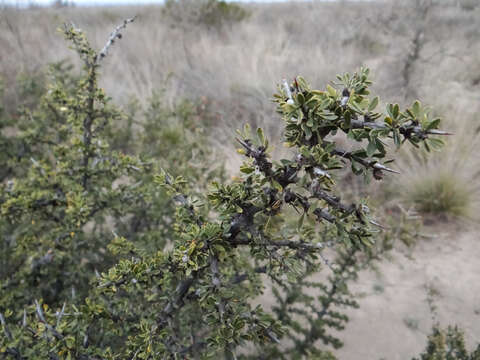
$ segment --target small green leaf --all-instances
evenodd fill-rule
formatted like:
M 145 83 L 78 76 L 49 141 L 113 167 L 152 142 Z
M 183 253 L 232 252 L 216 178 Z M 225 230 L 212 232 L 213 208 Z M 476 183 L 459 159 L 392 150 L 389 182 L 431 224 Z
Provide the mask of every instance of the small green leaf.
M 393 119 L 394 118 L 396 117 L 393 114 L 393 104 L 387 104 L 386 109 L 388 116 Z
M 312 136 L 312 132 L 310 128 L 306 126 L 304 127 L 302 127 L 305 133 L 305 138 L 306 140 L 310 140 Z
M 296 79 L 297 83 L 299 84 L 300 88 L 307 90 L 308 90 L 309 87 L 308 84 L 305 79 L 301 76 L 297 76 Z
M 264 145 L 265 143 L 265 139 L 264 135 L 263 130 L 262 128 L 257 128 L 257 137 L 260 143 L 260 144 Z
M 249 174 L 254 172 L 255 170 L 254 168 L 250 166 L 246 166 L 242 165 L 240 168 L 240 170 L 242 173 Z
M 304 105 L 305 102 L 305 98 L 302 93 L 298 93 L 297 96 L 297 100 L 300 105 Z
M 375 141 L 369 141 L 369 143 L 366 150 L 368 158 L 369 157 L 370 157 L 376 152 L 377 148 Z
M 368 111 L 370 112 L 374 110 L 377 106 L 379 102 L 379 98 L 378 96 L 373 99 L 372 100 L 370 103 L 368 107 Z
M 400 147 L 401 143 L 400 135 L 398 130 L 397 129 L 393 129 L 392 135 L 393 137 L 394 143 L 398 149 Z
M 423 141 L 424 146 L 427 152 L 430 152 L 431 151 L 430 147 L 428 143 L 428 141 Z
M 283 189 L 282 186 L 277 182 L 278 181 L 272 180 L 272 186 L 277 190 L 280 192 L 284 190 Z
M 299 219 L 297 225 L 297 229 L 299 229 L 303 226 L 305 214 L 304 212 Z
M 352 159 L 351 165 L 352 171 L 355 175 L 359 175 L 363 173 L 363 167 L 357 162 L 353 160 Z
M 412 111 L 416 118 L 417 117 L 420 115 L 421 108 L 421 104 L 417 99 L 412 106 Z
M 399 112 L 399 105 L 397 104 L 395 104 L 392 109 L 392 114 L 394 119 L 398 118 Z
M 441 119 L 439 118 L 435 118 L 427 125 L 425 130 L 437 129 L 440 123 Z
M 430 146 L 433 150 L 437 150 L 441 149 L 444 145 L 444 141 L 442 139 L 434 138 L 429 138 L 427 140 Z
M 339 117 L 335 114 L 330 112 L 324 112 L 321 116 L 323 119 L 328 120 L 335 120 Z
M 331 85 L 327 84 L 327 91 L 332 97 L 336 97 L 337 96 L 337 92 L 336 91 Z

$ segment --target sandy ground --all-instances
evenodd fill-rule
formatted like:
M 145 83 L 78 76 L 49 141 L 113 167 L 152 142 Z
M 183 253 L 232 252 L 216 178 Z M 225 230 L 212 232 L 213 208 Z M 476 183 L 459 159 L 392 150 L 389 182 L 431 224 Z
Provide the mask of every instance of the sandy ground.
M 433 323 L 438 322 L 445 327 L 449 324 L 458 325 L 465 331 L 467 345 L 470 349 L 480 342 L 480 232 L 472 231 L 458 234 L 453 231 L 442 231 L 441 235 L 431 239 L 422 239 L 410 253 L 398 250 L 394 251 L 392 261 L 385 261 L 379 265 L 377 272 L 369 270 L 361 274 L 358 282 L 351 288 L 360 295 L 359 301 L 360 308 L 348 312 L 351 320 L 340 336 L 345 343 L 345 347 L 335 352 L 340 360 L 352 360 L 409 359 L 420 354 L 425 349 L 426 337 L 430 332 Z M 427 299 L 432 299 L 436 310 L 432 313 Z

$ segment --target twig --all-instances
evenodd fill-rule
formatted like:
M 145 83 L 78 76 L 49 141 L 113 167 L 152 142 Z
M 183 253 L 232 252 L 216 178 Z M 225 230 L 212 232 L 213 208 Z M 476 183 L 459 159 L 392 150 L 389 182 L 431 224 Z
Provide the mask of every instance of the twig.
M 293 104 L 294 102 L 290 88 L 290 87 L 286 79 L 283 79 L 282 81 L 282 85 L 286 94 L 288 98 L 287 103 L 289 104 Z
M 4 332 L 6 336 L 9 340 L 12 340 L 12 336 L 11 333 L 8 328 L 4 317 L 2 313 L 0 313 L 0 323 L 3 327 L 4 328 Z
M 221 283 L 220 274 L 218 263 L 218 259 L 215 254 L 210 255 L 210 267 L 212 274 L 212 283 L 213 287 L 217 290 L 221 287 Z M 221 298 L 218 305 L 218 311 L 220 316 L 220 320 L 223 322 L 224 321 L 225 305 L 223 298 Z
M 123 23 L 115 28 L 110 35 L 108 40 L 98 55 L 96 59 L 97 64 L 104 58 L 108 55 L 108 52 L 110 48 L 114 43 L 116 39 L 121 39 L 123 35 L 119 32 L 123 29 L 126 28 L 127 24 L 131 23 L 132 22 L 136 19 L 136 15 L 135 17 L 125 19 Z
M 57 328 L 60 324 L 62 318 L 65 312 L 65 308 L 66 304 L 64 302 L 61 310 L 59 314 L 58 311 L 56 314 L 57 318 L 57 322 L 56 326 Z
M 230 281 L 231 286 L 242 282 L 248 279 L 248 273 L 245 273 L 237 275 Z M 267 272 L 267 267 L 265 266 L 254 268 L 253 271 L 258 274 L 265 273 Z
M 54 336 L 56 338 L 60 340 L 64 339 L 63 338 L 63 336 L 57 331 L 47 322 L 45 318 L 42 310 L 40 305 L 37 300 L 35 300 L 36 312 L 40 322 L 42 322 L 45 326 Z

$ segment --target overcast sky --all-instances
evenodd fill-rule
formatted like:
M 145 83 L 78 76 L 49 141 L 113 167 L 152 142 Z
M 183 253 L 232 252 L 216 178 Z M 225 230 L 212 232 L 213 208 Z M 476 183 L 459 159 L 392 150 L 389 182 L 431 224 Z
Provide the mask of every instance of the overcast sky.
M 119 5 L 126 4 L 159 4 L 163 3 L 163 0 L 72 0 L 77 5 L 92 5 L 115 4 Z M 0 0 L 0 4 L 17 4 L 23 6 L 28 6 L 29 4 L 44 5 L 48 5 L 52 3 L 52 0 Z M 272 0 L 235 0 L 246 2 L 250 1 L 259 2 L 272 2 Z M 273 0 L 276 1 L 289 1 L 287 0 Z

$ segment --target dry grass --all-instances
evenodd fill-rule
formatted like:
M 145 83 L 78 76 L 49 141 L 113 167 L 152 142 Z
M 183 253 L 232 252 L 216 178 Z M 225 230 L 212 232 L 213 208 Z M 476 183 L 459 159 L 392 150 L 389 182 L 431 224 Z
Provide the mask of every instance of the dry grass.
M 448 157 L 449 170 L 467 184 L 474 179 L 479 165 L 469 146 L 478 142 L 472 131 L 477 128 L 479 104 L 477 94 L 480 89 L 480 59 L 474 55 L 480 53 L 480 9 L 470 10 L 444 2 L 429 9 L 425 19 L 418 15 L 419 9 L 412 0 L 399 2 L 353 3 L 344 2 L 328 3 L 315 2 L 247 5 L 252 15 L 244 22 L 216 30 L 192 25 L 178 25 L 163 16 L 161 6 L 143 7 L 36 9 L 26 11 L 4 10 L 0 16 L 0 75 L 7 81 L 6 103 L 12 110 L 19 101 L 18 89 L 13 84 L 21 73 L 33 74 L 45 68 L 46 64 L 66 58 L 75 58 L 55 29 L 68 19 L 84 29 L 94 45 L 99 49 L 114 25 L 127 16 L 138 13 L 139 19 L 126 30 L 125 39 L 116 44 L 104 67 L 102 85 L 116 101 L 125 104 L 131 96 L 146 100 L 155 89 L 163 88 L 167 77 L 170 102 L 181 96 L 209 98 L 219 119 L 213 136 L 219 147 L 228 147 L 227 153 L 231 153 L 234 130 L 246 122 L 265 127 L 268 135 L 278 138 L 282 127 L 270 99 L 280 79 L 301 74 L 315 86 L 322 87 L 339 72 L 352 71 L 363 64 L 371 67 L 375 82 L 374 91 L 380 93 L 385 101 L 409 102 L 414 95 L 423 99 L 447 119 L 444 126 L 457 134 L 446 151 L 430 162 L 426 170 L 422 161 L 416 162 L 406 155 L 399 165 L 409 175 L 400 181 L 415 187 L 415 179 L 429 175 L 438 167 L 436 161 L 440 161 L 445 169 L 444 155 Z M 404 80 L 405 66 L 412 49 L 415 30 L 424 29 L 418 54 L 408 68 L 409 82 Z M 228 164 L 235 170 L 237 160 L 233 158 Z
M 478 179 L 480 172 L 480 159 L 478 155 L 478 150 L 480 146 L 479 119 L 478 113 L 480 107 L 473 94 L 464 94 L 462 98 L 456 99 L 455 104 L 449 104 L 450 108 L 443 109 L 447 117 L 446 126 L 456 134 L 447 139 L 447 144 L 442 151 L 431 154 L 421 154 L 416 156 L 411 152 L 403 151 L 397 162 L 397 166 L 401 169 L 402 174 L 394 179 L 398 193 L 415 205 L 419 210 L 435 214 L 441 213 L 474 220 L 479 220 L 480 208 L 480 183 Z M 455 92 L 454 86 L 451 92 Z M 447 100 L 442 104 L 448 104 Z

